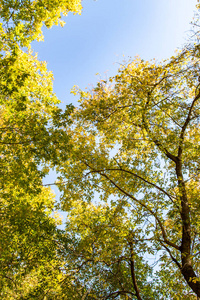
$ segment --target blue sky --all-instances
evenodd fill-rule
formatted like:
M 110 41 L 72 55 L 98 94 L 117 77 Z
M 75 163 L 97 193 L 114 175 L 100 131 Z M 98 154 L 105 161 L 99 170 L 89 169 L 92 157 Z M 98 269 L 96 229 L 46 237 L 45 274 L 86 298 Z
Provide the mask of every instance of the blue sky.
M 148 60 L 154 58 L 160 60 L 173 55 L 175 48 L 181 47 L 186 41 L 189 29 L 191 28 L 190 23 L 194 15 L 196 0 L 87 0 L 82 1 L 83 8 L 82 15 L 76 15 L 70 14 L 64 18 L 66 24 L 63 28 L 55 26 L 50 29 L 44 29 L 44 42 L 33 42 L 32 47 L 38 54 L 39 59 L 47 61 L 49 70 L 53 71 L 54 77 L 54 89 L 59 99 L 64 103 L 60 106 L 64 108 L 66 104 L 72 103 L 76 105 L 76 100 L 70 92 L 71 88 L 76 85 L 83 89 L 90 84 L 95 84 L 99 78 L 95 73 L 100 73 L 102 78 L 109 76 L 115 75 L 119 67 L 119 63 L 137 55 Z
M 82 15 L 76 15 L 70 14 L 65 18 L 66 24 L 63 28 L 55 26 L 50 29 L 44 29 L 44 42 L 36 42 L 32 43 L 32 47 L 38 54 L 38 59 L 47 61 L 49 70 L 53 71 L 54 77 L 54 90 L 59 98 L 62 102 L 61 107 L 64 108 L 66 104 L 72 103 L 76 106 L 77 100 L 70 92 L 71 88 L 76 85 L 83 89 L 91 84 L 95 85 L 99 78 L 96 73 L 101 74 L 101 78 L 105 78 L 116 74 L 120 62 L 133 58 L 137 55 L 147 60 L 154 58 L 161 60 L 173 55 L 175 49 L 180 47 L 186 42 L 195 9 L 196 0 L 86 0 L 82 1 L 83 8 Z M 45 179 L 45 183 L 51 183 L 55 181 L 55 173 L 51 172 L 50 176 Z M 52 186 L 58 197 L 59 193 L 56 187 Z

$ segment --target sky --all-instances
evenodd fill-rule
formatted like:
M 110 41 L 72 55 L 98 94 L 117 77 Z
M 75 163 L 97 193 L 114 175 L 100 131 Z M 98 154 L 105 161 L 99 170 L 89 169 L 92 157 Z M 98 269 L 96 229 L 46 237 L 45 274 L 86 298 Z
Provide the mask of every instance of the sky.
M 194 15 L 196 0 L 86 0 L 82 0 L 83 10 L 81 15 L 74 15 L 71 13 L 64 19 L 66 24 L 63 28 L 59 26 L 55 26 L 50 29 L 44 29 L 44 42 L 33 42 L 32 45 L 33 50 L 38 53 L 38 58 L 47 62 L 48 69 L 54 72 L 54 90 L 58 98 L 62 101 L 61 108 L 65 108 L 65 105 L 72 103 L 77 106 L 77 100 L 70 92 L 73 86 L 76 85 L 83 89 L 96 83 L 100 78 L 104 79 L 117 73 L 120 63 L 126 61 L 139 55 L 142 59 L 149 60 L 155 58 L 159 61 L 168 57 L 174 54 L 174 50 L 183 46 L 187 41 L 191 27 L 190 23 Z M 51 183 L 55 181 L 55 172 L 51 172 L 50 176 L 46 178 L 44 183 Z M 55 186 L 52 186 L 58 198 L 59 193 Z

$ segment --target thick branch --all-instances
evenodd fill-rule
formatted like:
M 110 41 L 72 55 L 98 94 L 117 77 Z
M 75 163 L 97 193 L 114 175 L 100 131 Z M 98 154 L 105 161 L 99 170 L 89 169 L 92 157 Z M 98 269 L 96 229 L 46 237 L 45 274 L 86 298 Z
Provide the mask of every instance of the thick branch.
M 131 273 L 133 285 L 136 293 L 136 296 L 138 300 L 142 300 L 141 296 L 140 295 L 140 291 L 138 287 L 136 278 L 135 273 L 135 265 L 134 258 L 133 243 L 131 242 L 129 242 L 130 249 L 131 255 L 130 263 L 131 267 Z

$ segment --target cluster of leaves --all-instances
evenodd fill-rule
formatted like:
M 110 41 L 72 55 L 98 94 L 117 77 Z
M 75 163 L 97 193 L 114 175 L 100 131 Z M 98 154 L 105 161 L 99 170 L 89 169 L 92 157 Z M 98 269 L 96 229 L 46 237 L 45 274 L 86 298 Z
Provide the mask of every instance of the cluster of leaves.
M 56 265 L 56 227 L 57 223 L 55 218 L 51 214 L 53 206 L 54 198 L 49 191 L 44 189 L 34 197 L 24 193 L 23 189 L 14 188 L 12 197 L 5 195 L 1 200 L 0 215 L 1 213 L 0 224 L 0 240 L 1 258 L 0 263 L 1 267 L 0 286 L 0 291 L 1 299 L 39 299 L 38 295 L 46 293 L 50 287 L 50 283 L 46 277 L 42 275 L 54 269 Z
M 78 13 L 80 14 L 82 8 L 80 0 L 73 0 L 69 1 L 63 0 L 58 1 L 56 0 L 51 1 L 43 0 L 36 0 L 32 1 L 26 0 L 17 1 L 11 0 L 0 0 L 0 10 L 1 24 L 0 31 L 2 42 L 14 47 L 18 44 L 24 46 L 28 46 L 30 42 L 36 39 L 39 41 L 43 39 L 42 26 L 44 25 L 48 28 L 60 24 L 62 27 L 65 23 L 61 18 L 62 14 L 66 16 L 69 12 Z

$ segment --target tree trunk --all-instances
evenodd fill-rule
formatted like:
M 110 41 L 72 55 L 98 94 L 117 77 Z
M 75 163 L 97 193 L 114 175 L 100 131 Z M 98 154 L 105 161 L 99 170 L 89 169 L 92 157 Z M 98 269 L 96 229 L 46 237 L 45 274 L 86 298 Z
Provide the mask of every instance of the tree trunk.
M 191 230 L 190 213 L 190 209 L 186 191 L 185 183 L 184 182 L 182 172 L 182 167 L 181 160 L 179 159 L 176 164 L 176 173 L 177 177 L 181 203 L 181 208 L 182 230 L 182 240 L 180 249 L 181 253 L 181 261 L 182 263 L 181 272 L 185 279 L 188 284 L 198 297 L 200 297 L 200 283 L 199 279 L 195 273 L 191 262 Z

